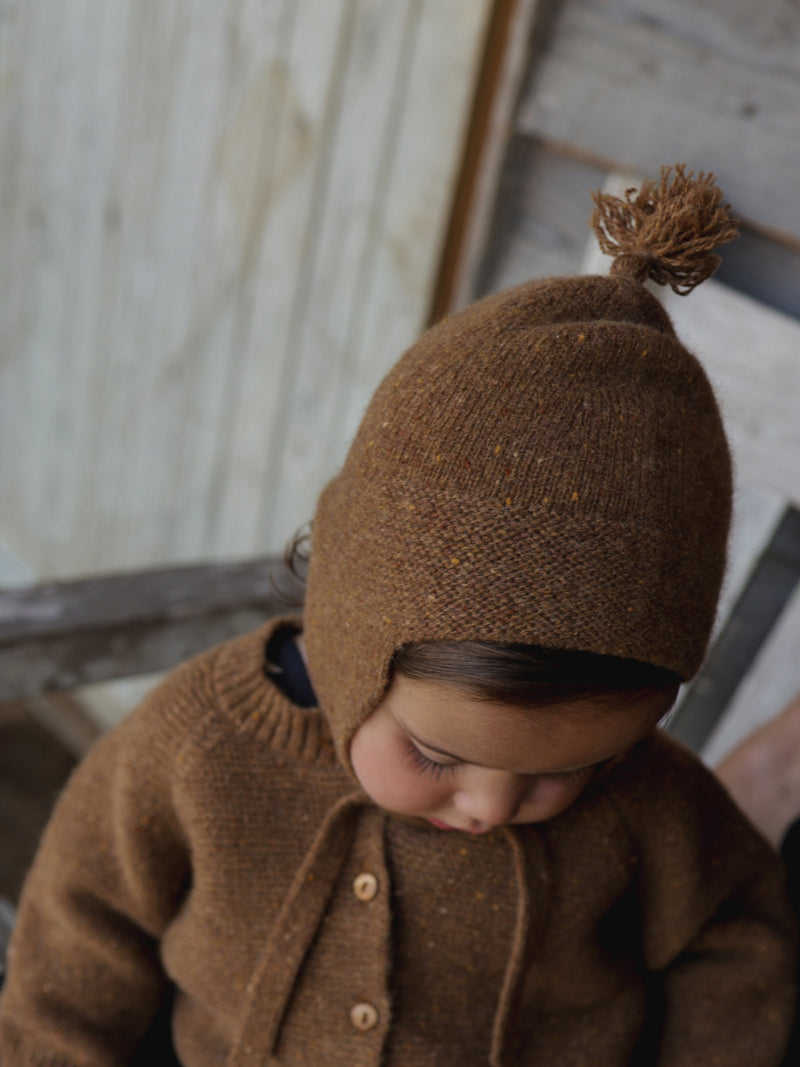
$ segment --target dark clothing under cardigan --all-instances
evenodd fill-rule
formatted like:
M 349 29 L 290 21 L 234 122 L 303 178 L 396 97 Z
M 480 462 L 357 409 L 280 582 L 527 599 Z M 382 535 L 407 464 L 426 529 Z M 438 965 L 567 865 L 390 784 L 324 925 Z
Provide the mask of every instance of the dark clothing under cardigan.
M 128 1063 L 164 999 L 172 995 L 173 1042 L 184 1067 L 320 1067 L 477 1067 L 483 1065 L 718 1067 L 773 1067 L 780 1062 L 793 1014 L 794 918 L 785 900 L 781 865 L 713 778 L 691 755 L 657 731 L 595 780 L 569 810 L 550 821 L 475 836 L 438 831 L 423 821 L 392 816 L 373 805 L 337 763 L 323 713 L 291 704 L 265 673 L 265 648 L 276 622 L 192 660 L 168 679 L 124 723 L 99 743 L 75 773 L 58 805 L 24 891 L 0 1011 L 1 1067 L 107 1067 Z

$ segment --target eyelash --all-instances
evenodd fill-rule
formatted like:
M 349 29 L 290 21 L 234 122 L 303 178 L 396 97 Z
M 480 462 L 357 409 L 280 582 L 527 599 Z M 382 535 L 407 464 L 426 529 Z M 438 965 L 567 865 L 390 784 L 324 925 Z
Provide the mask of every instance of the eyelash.
M 436 779 L 440 778 L 444 773 L 453 773 L 457 767 L 458 763 L 441 763 L 430 758 L 420 751 L 412 742 L 408 741 L 406 749 L 406 756 L 410 763 L 419 771 Z M 591 766 L 570 771 L 556 772 L 543 776 L 554 780 L 565 781 L 572 781 L 589 776 L 596 768 Z
M 590 766 L 570 771 L 558 772 L 552 773 L 546 776 L 552 779 L 567 781 L 578 779 L 588 776 L 592 771 L 597 768 Z
M 406 748 L 406 756 L 410 763 L 419 771 L 436 779 L 440 778 L 444 773 L 452 773 L 459 764 L 453 763 L 446 764 L 438 762 L 423 754 L 412 742 L 408 741 Z

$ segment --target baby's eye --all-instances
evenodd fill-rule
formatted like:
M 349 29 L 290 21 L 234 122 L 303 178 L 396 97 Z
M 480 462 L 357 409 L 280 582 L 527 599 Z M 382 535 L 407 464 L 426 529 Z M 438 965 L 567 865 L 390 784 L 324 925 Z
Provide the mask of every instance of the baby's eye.
M 423 753 L 409 740 L 406 746 L 405 755 L 408 760 L 415 768 L 421 772 L 429 775 L 434 778 L 438 778 L 443 774 L 453 772 L 458 764 L 454 762 L 444 763 L 436 761 L 427 756 Z

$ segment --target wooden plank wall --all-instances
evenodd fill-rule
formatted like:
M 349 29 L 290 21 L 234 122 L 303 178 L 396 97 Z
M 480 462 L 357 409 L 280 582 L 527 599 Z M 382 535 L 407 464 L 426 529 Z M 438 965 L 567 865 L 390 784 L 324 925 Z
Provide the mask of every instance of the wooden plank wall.
M 662 163 L 683 160 L 696 168 L 715 171 L 722 179 L 728 195 L 746 220 L 800 245 L 800 107 L 800 12 L 794 0 L 699 0 L 561 0 L 517 116 L 519 130 L 605 162 L 609 169 L 655 173 Z
M 274 551 L 311 513 L 318 490 L 339 462 L 363 405 L 383 372 L 424 324 L 491 7 L 490 0 L 13 0 L 0 0 L 0 496 L 0 542 L 5 543 L 5 573 L 47 577 Z
M 800 400 L 800 91 L 800 9 L 788 0 L 769 0 L 757 5 L 741 0 L 541 0 L 526 85 L 519 102 L 499 186 L 489 243 L 474 283 L 474 295 L 500 289 L 531 277 L 606 269 L 589 249 L 590 193 L 622 170 L 622 186 L 680 160 L 696 170 L 714 170 L 743 225 L 742 237 L 725 249 L 718 277 L 687 300 L 669 298 L 668 305 L 682 336 L 704 359 L 721 396 L 737 461 L 736 522 L 721 622 L 734 607 L 788 504 L 800 505 L 800 426 L 795 416 Z M 800 591 L 789 598 L 705 753 L 711 762 L 800 688 L 796 650 L 800 645 Z
M 713 170 L 745 225 L 744 238 L 727 249 L 721 279 L 781 310 L 800 317 L 800 280 L 797 267 L 800 237 L 800 11 L 792 0 L 701 0 L 540 0 L 536 43 L 510 141 L 490 246 L 477 282 L 477 292 L 499 287 L 534 273 L 577 271 L 583 254 L 587 196 L 610 171 L 644 175 L 657 174 L 660 165 L 683 161 L 696 170 Z

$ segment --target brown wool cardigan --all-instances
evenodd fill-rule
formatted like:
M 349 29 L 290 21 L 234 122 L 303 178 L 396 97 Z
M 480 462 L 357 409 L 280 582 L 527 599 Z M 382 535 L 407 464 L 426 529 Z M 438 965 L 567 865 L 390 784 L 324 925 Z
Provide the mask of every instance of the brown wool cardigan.
M 390 816 L 371 803 L 338 765 L 322 713 L 293 707 L 263 675 L 264 648 L 275 622 L 185 664 L 87 757 L 61 799 L 24 892 L 0 1014 L 1 1067 L 96 1067 L 126 1063 L 165 993 L 168 975 L 176 989 L 173 1018 L 174 1045 L 185 1067 L 292 1065 L 416 1067 L 470 1065 L 769 1067 L 779 1062 L 793 1011 L 793 927 L 777 858 L 693 757 L 657 732 L 591 784 L 574 807 L 550 822 L 473 837 Z

